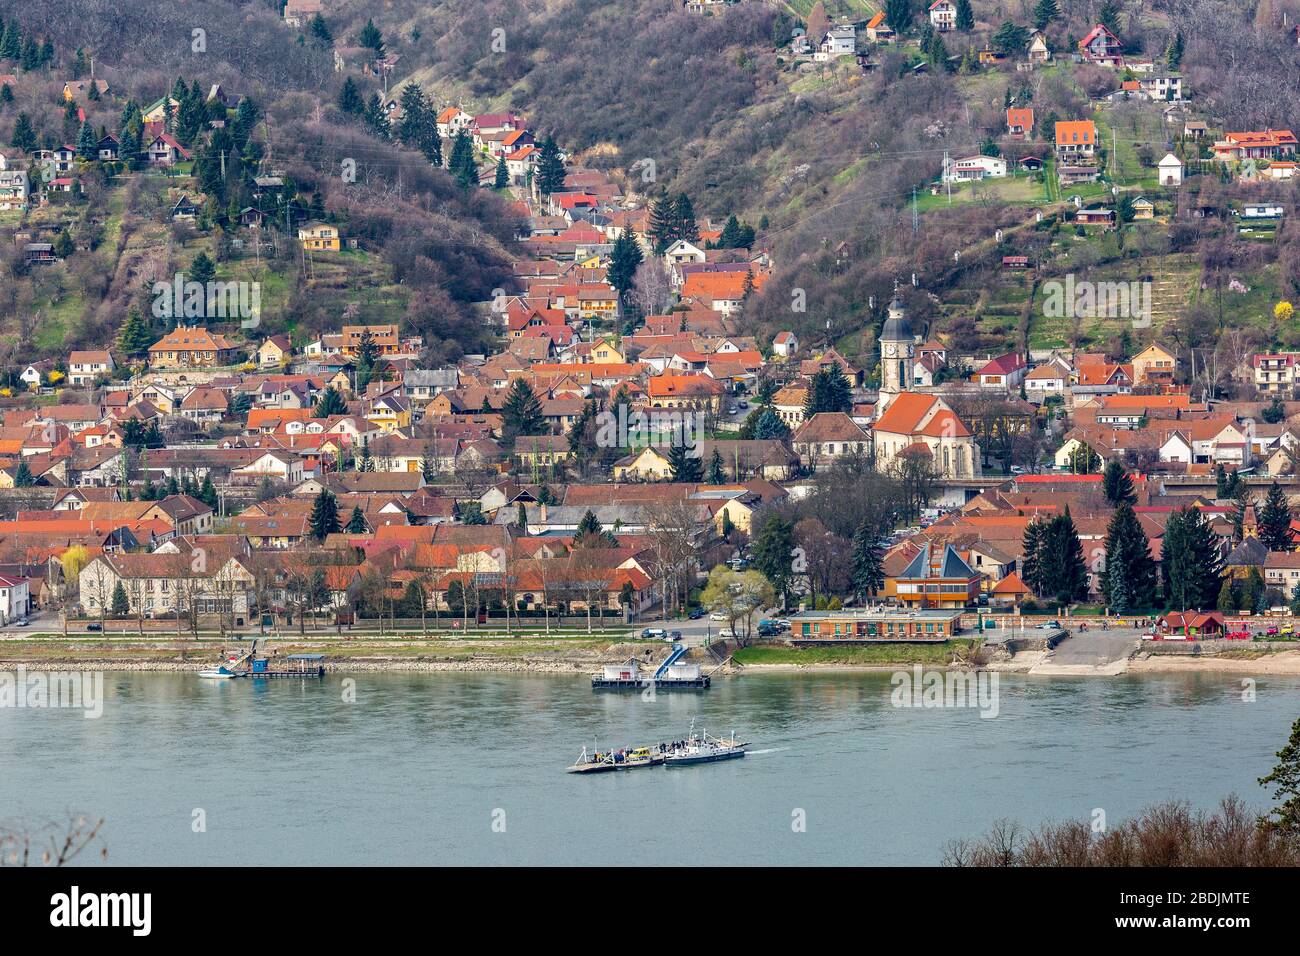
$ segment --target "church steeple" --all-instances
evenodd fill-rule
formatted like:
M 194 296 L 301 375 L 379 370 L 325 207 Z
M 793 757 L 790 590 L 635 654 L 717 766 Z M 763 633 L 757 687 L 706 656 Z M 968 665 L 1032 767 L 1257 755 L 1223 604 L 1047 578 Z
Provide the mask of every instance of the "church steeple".
M 912 375 L 912 366 L 915 355 L 915 337 L 905 307 L 897 294 L 888 306 L 888 314 L 879 337 L 881 352 L 881 404 L 886 403 L 894 395 L 910 387 Z

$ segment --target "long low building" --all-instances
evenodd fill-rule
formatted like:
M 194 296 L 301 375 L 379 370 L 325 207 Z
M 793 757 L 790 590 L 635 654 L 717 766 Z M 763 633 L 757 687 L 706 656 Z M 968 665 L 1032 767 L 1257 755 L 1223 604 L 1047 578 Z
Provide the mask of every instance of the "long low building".
M 802 612 L 791 617 L 791 641 L 796 644 L 850 642 L 856 643 L 877 642 L 944 642 L 959 632 L 962 612 L 958 610 L 899 610 L 883 608 L 874 609 Z

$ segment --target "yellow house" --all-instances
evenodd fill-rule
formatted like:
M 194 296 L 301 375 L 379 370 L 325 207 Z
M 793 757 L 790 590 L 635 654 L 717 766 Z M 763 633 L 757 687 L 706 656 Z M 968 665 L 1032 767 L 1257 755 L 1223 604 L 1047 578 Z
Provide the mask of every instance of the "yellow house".
M 402 398 L 394 396 L 384 396 L 374 401 L 365 416 L 367 420 L 373 422 L 385 433 L 390 433 L 402 428 L 408 427 L 411 423 L 411 413 L 409 405 Z
M 626 362 L 625 356 L 613 339 L 604 339 L 592 346 L 591 355 L 592 363 L 606 364 L 615 363 L 622 364 Z
M 598 254 L 594 254 L 582 260 L 578 264 L 579 269 L 598 269 L 604 267 L 606 263 L 602 256 Z
M 755 509 L 751 506 L 742 502 L 739 498 L 734 498 L 727 501 L 713 516 L 714 522 L 719 534 L 723 533 L 724 523 L 724 515 L 729 518 L 732 526 L 745 533 L 751 532 L 753 514 Z
M 259 347 L 255 354 L 256 363 L 261 366 L 278 366 L 290 356 L 291 349 L 288 337 L 284 335 L 276 335 L 267 338 Z
M 1173 352 L 1157 344 L 1152 344 L 1135 356 L 1132 361 L 1135 385 L 1165 385 L 1172 384 L 1177 365 L 1177 357 Z
M 632 480 L 662 480 L 671 477 L 672 471 L 670 462 L 666 456 L 653 447 L 647 447 L 638 452 L 634 453 L 614 463 L 613 472 L 615 481 Z
M 307 222 L 298 229 L 298 238 L 304 249 L 309 250 L 337 251 L 341 249 L 340 236 L 338 228 L 332 225 L 316 222 Z

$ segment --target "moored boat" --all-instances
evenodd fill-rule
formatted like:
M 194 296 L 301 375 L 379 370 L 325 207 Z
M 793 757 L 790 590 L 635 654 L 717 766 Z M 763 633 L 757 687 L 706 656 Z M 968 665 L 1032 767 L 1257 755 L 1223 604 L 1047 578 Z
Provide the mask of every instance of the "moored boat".
M 642 747 L 601 752 L 593 746 L 591 753 L 585 746 L 574 764 L 565 769 L 568 773 L 595 773 L 636 769 L 662 764 L 665 758 L 661 747 Z

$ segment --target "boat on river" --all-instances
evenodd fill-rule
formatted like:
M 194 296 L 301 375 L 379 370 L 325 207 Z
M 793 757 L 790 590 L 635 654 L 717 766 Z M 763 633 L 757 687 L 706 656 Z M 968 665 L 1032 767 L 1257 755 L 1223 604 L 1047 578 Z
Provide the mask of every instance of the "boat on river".
M 737 739 L 733 731 L 729 739 L 710 736 L 705 730 L 698 735 L 692 733 L 682 745 L 665 754 L 664 763 L 667 768 L 713 762 L 744 757 L 747 744 Z
M 585 746 L 574 764 L 565 769 L 568 773 L 597 773 L 629 770 L 661 765 L 665 758 L 661 745 L 618 750 L 600 751 L 594 745 L 589 753 Z

